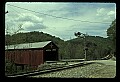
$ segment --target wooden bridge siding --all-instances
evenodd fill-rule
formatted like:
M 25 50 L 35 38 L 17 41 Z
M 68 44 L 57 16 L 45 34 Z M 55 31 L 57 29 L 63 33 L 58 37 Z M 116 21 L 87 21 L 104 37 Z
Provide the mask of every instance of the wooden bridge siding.
M 23 64 L 37 66 L 43 63 L 43 50 L 13 50 L 15 51 L 11 50 L 13 51 L 5 51 L 5 58 L 11 61 L 12 61 L 17 64 Z

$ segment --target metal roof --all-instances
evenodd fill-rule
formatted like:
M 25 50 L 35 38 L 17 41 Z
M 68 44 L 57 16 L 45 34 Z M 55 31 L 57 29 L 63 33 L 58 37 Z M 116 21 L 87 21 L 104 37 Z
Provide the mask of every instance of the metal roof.
M 29 43 L 19 44 L 13 45 L 5 46 L 5 50 L 12 49 L 23 49 L 36 48 L 43 48 L 44 47 L 49 43 L 53 41 L 44 41 L 46 42 L 41 42 Z

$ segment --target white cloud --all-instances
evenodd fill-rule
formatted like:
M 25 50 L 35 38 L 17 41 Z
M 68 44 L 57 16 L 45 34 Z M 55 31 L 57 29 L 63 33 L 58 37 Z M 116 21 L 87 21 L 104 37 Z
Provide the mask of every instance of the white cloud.
M 34 14 L 30 13 L 21 13 L 20 15 L 19 13 L 19 17 L 15 20 L 18 21 L 28 21 L 36 23 L 40 23 L 43 22 L 43 19 L 39 17 Z
M 113 11 L 111 11 L 106 14 L 108 15 L 115 15 L 115 12 Z
M 24 28 L 24 30 L 29 31 L 33 31 L 43 29 L 49 28 L 41 23 L 35 23 L 28 21 L 26 22 L 24 22 L 22 28 Z
M 116 16 L 115 9 L 114 10 L 110 8 L 99 8 L 95 11 L 97 11 L 95 19 L 96 18 L 98 20 L 100 20 L 102 22 L 109 22 L 113 21 L 116 17 L 115 14 Z
M 105 14 L 105 10 L 107 9 L 104 8 L 98 8 L 97 11 L 97 15 L 96 13 L 97 16 Z
M 24 33 L 26 31 L 33 31 L 39 29 L 45 29 L 48 27 L 44 25 L 43 22 L 43 18 L 42 17 L 38 17 L 36 14 L 28 13 L 22 13 L 15 15 L 14 14 L 14 18 L 11 14 L 11 13 L 7 15 L 6 18 L 6 22 L 5 20 L 6 24 L 7 26 L 8 24 L 8 28 L 11 30 L 8 30 L 12 33 L 13 33 L 17 30 L 15 29 L 18 29 L 18 25 L 21 24 L 23 24 L 22 27 L 24 29 Z M 23 31 L 22 29 L 21 33 Z
M 30 22 L 24 22 L 23 26 L 21 27 L 26 28 L 30 28 L 28 27 L 35 25 L 33 23 L 29 21 Z

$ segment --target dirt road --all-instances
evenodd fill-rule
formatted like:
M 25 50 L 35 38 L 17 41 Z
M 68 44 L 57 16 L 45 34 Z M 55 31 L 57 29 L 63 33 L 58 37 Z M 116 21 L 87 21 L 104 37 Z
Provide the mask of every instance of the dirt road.
M 116 75 L 116 61 L 108 60 L 98 60 L 94 61 L 87 61 L 90 62 L 98 62 L 96 63 L 95 63 L 88 65 L 78 67 L 64 70 L 59 71 L 55 72 L 50 72 L 52 73 L 45 74 L 34 76 L 34 78 L 114 78 Z

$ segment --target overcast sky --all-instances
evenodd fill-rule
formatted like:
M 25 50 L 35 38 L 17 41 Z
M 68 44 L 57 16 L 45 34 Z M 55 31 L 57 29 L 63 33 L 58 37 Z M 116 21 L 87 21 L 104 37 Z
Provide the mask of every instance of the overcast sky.
M 9 32 L 13 33 L 14 32 L 18 29 L 18 25 L 22 24 L 23 31 L 22 29 L 20 32 L 41 31 L 45 33 L 47 33 L 60 38 L 64 40 L 67 40 L 75 38 L 74 33 L 80 31 L 78 32 L 86 33 L 89 35 L 96 36 L 107 37 L 107 35 L 106 31 L 109 27 L 111 23 L 115 18 L 116 20 L 116 4 L 114 3 L 87 3 L 77 2 L 79 3 L 71 2 L 31 2 L 7 2 L 5 6 L 5 12 L 8 11 L 7 15 L 6 13 L 5 16 L 5 24 Z

